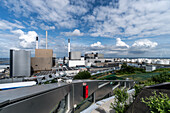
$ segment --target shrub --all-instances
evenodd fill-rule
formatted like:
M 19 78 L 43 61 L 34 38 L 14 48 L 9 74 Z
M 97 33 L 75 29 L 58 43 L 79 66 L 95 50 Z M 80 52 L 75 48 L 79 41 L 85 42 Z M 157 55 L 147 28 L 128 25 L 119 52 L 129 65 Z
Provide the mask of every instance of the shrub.
M 88 71 L 81 71 L 83 72 L 79 72 L 74 78 L 75 79 L 88 79 L 92 76 L 91 75 Z
M 142 90 L 143 86 L 137 84 L 136 83 L 134 87 L 135 89 L 135 93 L 134 97 L 138 97 L 137 96 L 140 92 Z
M 168 94 L 164 94 L 160 92 L 159 91 L 159 95 L 156 94 L 156 91 L 153 92 L 154 96 L 150 96 L 149 98 L 145 97 L 145 99 L 143 98 L 141 99 L 143 103 L 145 103 L 150 109 L 151 113 L 170 113 L 170 100 L 168 96 L 166 95 Z
M 166 82 L 170 80 L 170 73 L 166 72 L 162 72 L 164 73 L 161 73 L 158 75 L 153 76 L 151 79 L 151 81 L 158 82 L 156 83 L 161 83 Z
M 127 108 L 127 104 L 126 101 L 128 98 L 127 90 L 126 89 L 122 90 L 121 89 L 117 89 L 114 91 L 115 95 L 115 100 L 114 105 L 112 102 L 110 107 L 113 108 L 116 112 L 117 113 L 124 113 L 125 112 Z
M 144 69 L 131 66 L 127 66 L 127 64 L 125 63 L 123 63 L 120 70 L 116 72 L 119 74 L 125 74 L 138 73 L 142 73 L 140 72 L 145 73 L 145 70 Z
M 165 82 L 169 82 L 170 80 L 170 73 L 166 72 L 163 72 L 158 75 L 153 76 L 145 82 L 144 81 L 145 86 L 148 86 L 157 84 Z
M 145 86 L 149 86 L 157 84 L 160 84 L 154 81 L 149 80 L 144 83 Z

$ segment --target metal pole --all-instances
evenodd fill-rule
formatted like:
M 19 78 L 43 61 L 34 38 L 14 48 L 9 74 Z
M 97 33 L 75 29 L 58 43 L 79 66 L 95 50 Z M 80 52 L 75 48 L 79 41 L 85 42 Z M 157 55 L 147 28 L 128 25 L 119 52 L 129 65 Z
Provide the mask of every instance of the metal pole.
M 46 50 L 47 48 L 47 30 L 46 32 Z

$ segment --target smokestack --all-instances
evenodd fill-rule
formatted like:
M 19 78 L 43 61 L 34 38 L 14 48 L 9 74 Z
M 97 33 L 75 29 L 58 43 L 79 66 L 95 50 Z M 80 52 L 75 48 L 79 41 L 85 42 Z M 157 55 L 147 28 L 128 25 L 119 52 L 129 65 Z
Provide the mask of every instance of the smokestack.
M 47 30 L 46 32 L 46 50 L 47 48 Z
M 70 46 L 70 39 L 68 39 L 68 56 L 69 58 Z
M 38 49 L 38 35 L 36 38 L 36 49 Z

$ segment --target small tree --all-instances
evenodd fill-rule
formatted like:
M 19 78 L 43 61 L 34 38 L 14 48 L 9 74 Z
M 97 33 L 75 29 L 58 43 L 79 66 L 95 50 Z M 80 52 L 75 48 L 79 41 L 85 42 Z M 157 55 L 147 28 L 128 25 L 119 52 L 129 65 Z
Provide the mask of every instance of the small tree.
M 156 91 L 153 92 L 154 96 L 150 96 L 149 98 L 145 97 L 145 99 L 143 98 L 141 99 L 143 103 L 145 103 L 150 109 L 151 113 L 170 113 L 170 100 L 168 96 L 166 95 L 168 94 L 164 94 L 160 92 L 158 96 L 156 93 Z
M 117 113 L 124 113 L 127 107 L 127 102 L 126 102 L 128 98 L 128 94 L 126 89 L 122 90 L 120 89 L 116 89 L 114 93 L 115 93 L 115 100 L 114 105 L 112 102 L 110 107 L 114 109 L 116 112 Z
M 79 72 L 74 78 L 75 79 L 88 79 L 92 76 L 91 75 L 88 71 L 81 71 L 83 72 Z

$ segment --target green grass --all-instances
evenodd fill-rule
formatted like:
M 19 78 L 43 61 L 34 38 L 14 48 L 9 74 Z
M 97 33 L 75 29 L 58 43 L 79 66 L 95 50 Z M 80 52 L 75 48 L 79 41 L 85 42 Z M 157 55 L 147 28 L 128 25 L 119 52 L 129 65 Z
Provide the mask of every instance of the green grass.
M 97 79 L 98 80 L 122 80 L 124 78 L 118 77 L 114 74 L 112 74 L 110 75 L 104 76 Z
M 100 74 L 102 73 L 92 76 L 91 79 L 95 80 L 93 79 L 102 80 L 122 80 L 128 78 L 132 80 L 134 80 L 138 82 L 144 82 L 151 78 L 153 76 L 158 75 L 163 72 L 167 72 L 170 73 L 170 68 L 161 68 L 163 69 L 158 69 L 152 72 L 147 72 L 143 73 L 138 71 L 134 71 L 136 72 L 132 74 L 119 74 L 121 73 L 111 74 L 111 73 L 107 75 L 106 73 Z
M 153 76 L 160 74 L 157 72 L 153 73 L 145 73 L 135 74 L 121 75 L 117 75 L 117 77 L 122 77 L 120 78 L 126 79 L 127 78 L 132 79 L 139 82 L 144 81 L 145 81 Z

